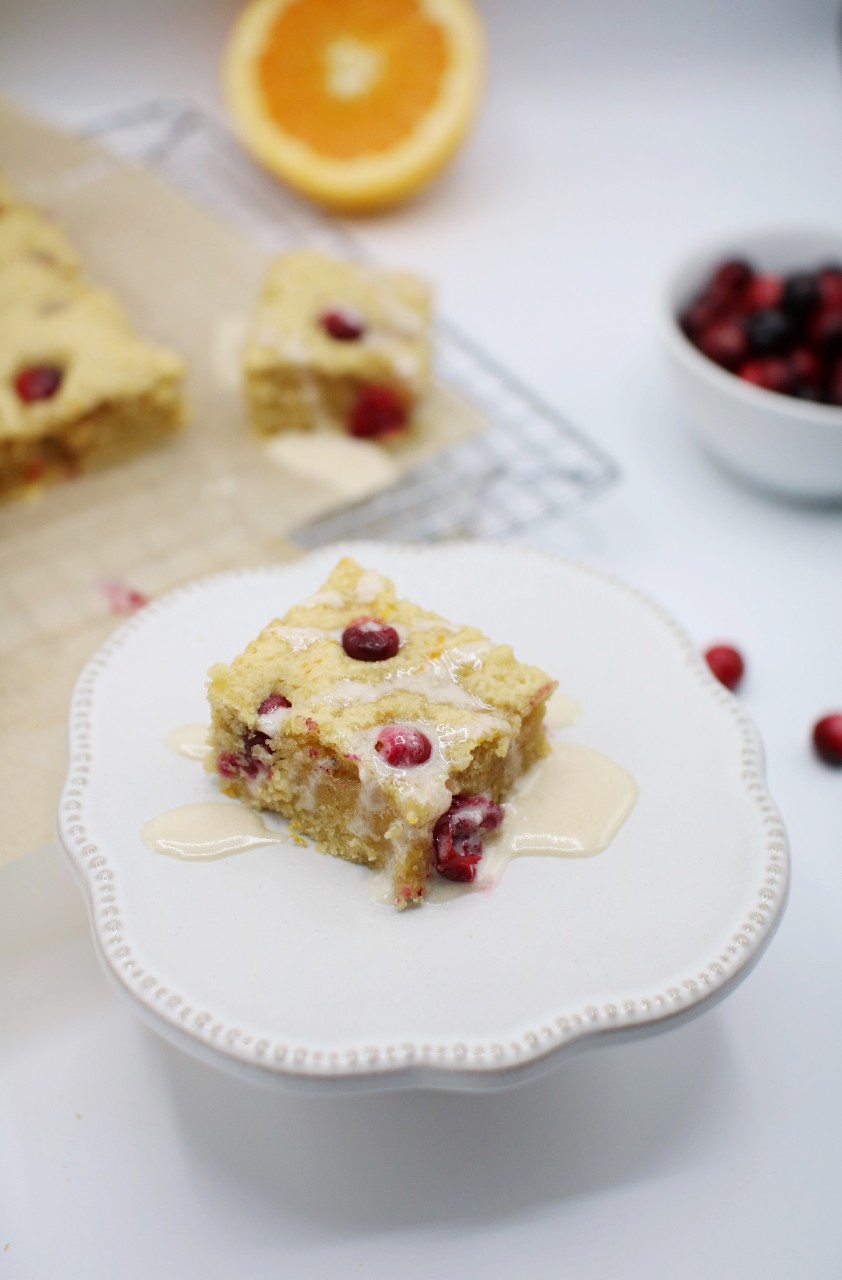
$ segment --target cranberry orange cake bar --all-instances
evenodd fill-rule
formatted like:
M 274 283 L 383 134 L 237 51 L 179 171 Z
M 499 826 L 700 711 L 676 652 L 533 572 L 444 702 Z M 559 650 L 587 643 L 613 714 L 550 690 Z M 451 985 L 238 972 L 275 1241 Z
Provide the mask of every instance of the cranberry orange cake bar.
M 377 869 L 390 866 L 395 904 L 399 909 L 422 902 L 430 874 L 465 882 L 474 880 L 484 833 L 501 825 L 502 804 L 516 778 L 549 750 L 543 726 L 545 703 L 556 684 L 541 669 L 518 662 L 508 646 L 494 644 L 474 627 L 455 625 L 411 602 L 397 599 L 392 582 L 348 558 L 341 560 L 319 592 L 267 626 L 230 665 L 217 665 L 210 670 L 211 745 L 206 768 L 221 775 L 225 792 L 255 808 L 280 812 L 327 853 Z
M 414 408 L 427 387 L 430 374 L 430 295 L 426 284 L 410 274 L 364 267 L 305 249 L 279 256 L 270 268 L 245 354 L 245 377 L 252 429 L 266 436 L 285 430 L 342 430 L 358 438 L 379 439 L 400 433 L 410 424 Z
M 139 338 L 113 297 L 89 287 L 80 275 L 76 254 L 49 218 L 7 196 L 0 204 L 0 496 L 79 473 L 132 454 L 173 433 L 184 421 L 183 366 L 176 356 Z

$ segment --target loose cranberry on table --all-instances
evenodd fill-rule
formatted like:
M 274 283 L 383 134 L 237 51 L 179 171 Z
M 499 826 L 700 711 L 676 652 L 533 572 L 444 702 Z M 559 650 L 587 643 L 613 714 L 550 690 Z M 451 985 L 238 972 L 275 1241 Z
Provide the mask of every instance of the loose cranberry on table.
M 114 615 L 130 615 L 149 603 L 150 597 L 141 591 L 120 579 L 104 579 L 99 582 L 99 586 L 107 602 L 109 609 Z
M 684 333 L 703 355 L 743 380 L 765 390 L 826 404 L 840 404 L 840 379 L 836 366 L 842 357 L 842 264 L 828 263 L 818 269 L 795 269 L 785 274 L 758 271 L 742 259 L 734 258 L 720 263 L 678 317 Z
M 743 676 L 745 668 L 743 658 L 737 649 L 728 645 L 714 645 L 706 650 L 704 656 L 711 671 L 718 680 L 727 688 L 733 691 L 739 684 Z
M 827 714 L 815 724 L 813 731 L 813 744 L 818 755 L 825 763 L 837 767 L 842 767 L 842 712 Z
M 348 431 L 353 437 L 367 439 L 378 439 L 397 433 L 407 425 L 408 417 L 406 401 L 400 391 L 388 384 L 368 384 L 361 388 L 349 414 L 348 421 Z
M 362 317 L 355 311 L 349 308 L 331 308 L 320 315 L 319 320 L 322 327 L 329 336 L 338 341 L 356 341 L 361 339 L 366 331 L 366 326 Z
M 25 403 L 31 403 L 52 398 L 58 391 L 62 382 L 64 370 L 60 367 L 50 364 L 31 365 L 19 371 L 14 380 L 14 387 L 19 399 Z
M 433 832 L 434 858 L 436 870 L 442 877 L 461 883 L 472 883 L 476 876 L 476 867 L 482 857 L 484 833 L 495 829 L 501 824 L 504 814 L 503 807 L 484 796 L 463 796 L 455 797 L 448 811 L 438 819 Z
M 390 659 L 396 655 L 400 647 L 400 639 L 397 631 L 382 620 L 374 618 L 361 618 L 353 621 L 344 629 L 342 637 L 342 646 L 346 654 L 353 659 L 369 662 Z
M 375 751 L 389 765 L 396 768 L 403 768 L 421 765 L 429 760 L 432 752 L 432 745 L 429 738 L 419 729 L 408 725 L 394 724 L 385 727 L 381 730 L 375 743 Z

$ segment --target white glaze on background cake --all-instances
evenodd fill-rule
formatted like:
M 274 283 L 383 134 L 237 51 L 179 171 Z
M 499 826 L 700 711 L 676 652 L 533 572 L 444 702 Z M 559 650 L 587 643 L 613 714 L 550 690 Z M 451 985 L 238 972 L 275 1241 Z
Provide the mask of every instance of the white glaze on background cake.
M 360 575 L 355 590 L 355 599 L 362 603 L 372 603 L 384 589 L 385 584 L 382 576 L 375 571 L 367 570 Z

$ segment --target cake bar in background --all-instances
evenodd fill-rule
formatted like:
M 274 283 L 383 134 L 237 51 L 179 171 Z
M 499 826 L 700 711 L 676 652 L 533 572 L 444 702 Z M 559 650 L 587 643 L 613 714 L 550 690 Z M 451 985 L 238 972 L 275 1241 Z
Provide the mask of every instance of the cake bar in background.
M 339 431 L 358 438 L 385 440 L 410 430 L 415 412 L 429 385 L 431 365 L 430 292 L 425 282 L 407 273 L 366 267 L 309 250 L 298 250 L 278 257 L 270 267 L 246 349 L 245 382 L 252 428 L 264 437 L 283 431 Z
M 18 200 L 0 176 L 0 497 L 22 493 L 124 458 L 173 434 L 184 421 L 183 366 L 177 356 L 138 337 L 115 298 L 86 284 L 78 256 L 62 232 L 46 214 Z

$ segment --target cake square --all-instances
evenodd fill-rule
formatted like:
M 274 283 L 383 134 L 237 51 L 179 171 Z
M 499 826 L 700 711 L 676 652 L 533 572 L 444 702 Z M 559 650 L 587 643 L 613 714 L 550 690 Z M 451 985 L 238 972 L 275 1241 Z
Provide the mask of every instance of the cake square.
M 170 435 L 181 425 L 184 416 L 182 363 L 176 356 L 137 337 L 114 298 L 32 260 L 17 260 L 0 270 L 0 495 L 51 482 L 121 459 Z
M 270 267 L 245 352 L 245 380 L 251 425 L 260 436 L 286 431 L 340 431 L 360 438 L 383 439 L 404 432 L 429 384 L 431 363 L 430 292 L 424 281 L 407 273 L 366 267 L 309 250 L 298 250 L 278 257 Z
M 172 434 L 184 422 L 183 365 L 173 353 L 139 339 L 115 299 L 85 283 L 78 254 L 57 225 L 43 212 L 18 200 L 0 173 L 0 497 L 8 496 L 122 459 Z
M 224 792 L 255 808 L 276 811 L 325 852 L 375 869 L 390 868 L 394 903 L 399 909 L 422 902 L 430 875 L 470 882 L 482 851 L 482 836 L 503 821 L 502 804 L 516 779 L 549 750 L 543 724 L 546 700 L 557 685 L 543 670 L 517 662 L 509 646 L 495 644 L 474 627 L 454 624 L 398 596 L 390 580 L 344 557 L 317 594 L 269 624 L 230 665 L 218 664 L 210 672 L 211 735 L 206 767 L 221 776 Z

